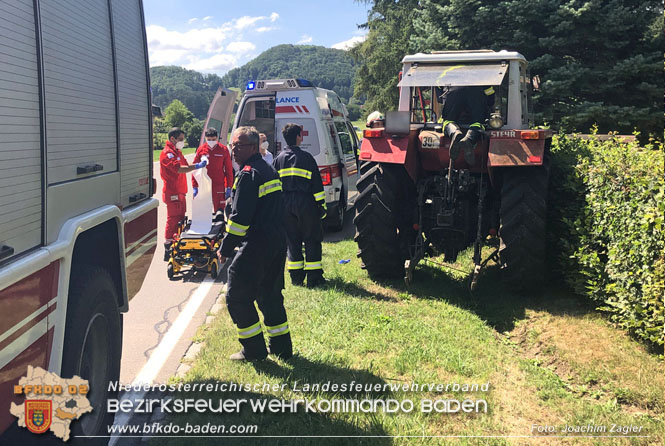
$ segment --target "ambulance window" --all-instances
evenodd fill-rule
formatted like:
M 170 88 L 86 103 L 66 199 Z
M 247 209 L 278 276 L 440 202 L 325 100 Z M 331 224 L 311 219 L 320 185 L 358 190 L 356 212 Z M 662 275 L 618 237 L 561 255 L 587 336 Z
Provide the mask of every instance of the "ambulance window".
M 340 151 L 339 146 L 337 141 L 336 132 L 334 125 L 331 123 L 328 124 L 330 136 L 331 137 L 333 150 L 336 155 L 340 155 Z
M 275 103 L 274 98 L 263 98 L 249 99 L 243 106 L 241 117 L 239 121 L 239 126 L 254 126 L 261 132 L 265 133 L 268 129 L 273 127 L 275 115 Z
M 344 124 L 340 122 L 335 122 L 335 124 L 339 137 L 342 146 L 342 150 L 344 154 L 354 154 L 353 149 L 351 137 Z
M 358 139 L 357 134 L 351 123 L 347 122 L 347 126 L 350 136 L 351 134 L 354 153 L 357 153 L 358 145 Z

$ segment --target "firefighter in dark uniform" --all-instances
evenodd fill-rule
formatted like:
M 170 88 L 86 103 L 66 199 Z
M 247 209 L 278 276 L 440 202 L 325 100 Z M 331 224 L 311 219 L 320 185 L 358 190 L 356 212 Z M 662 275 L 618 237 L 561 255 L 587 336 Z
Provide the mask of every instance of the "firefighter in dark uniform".
M 283 302 L 284 266 L 286 255 L 286 236 L 283 224 L 283 204 L 281 180 L 275 170 L 263 160 L 259 152 L 259 132 L 253 127 L 239 127 L 233 134 L 231 145 L 233 156 L 239 167 L 232 190 L 231 212 L 227 221 L 226 230 L 218 255 L 221 265 L 233 255 L 235 247 L 240 247 L 228 269 L 228 288 L 226 300 L 229 313 L 237 328 L 239 340 L 242 345 L 241 351 L 230 356 L 232 360 L 263 360 L 268 354 L 264 340 L 262 326 L 254 304 L 255 301 L 263 315 L 270 353 L 287 360 L 292 354 L 292 345 L 287 317 Z
M 296 124 L 287 124 L 281 132 L 288 146 L 274 159 L 273 164 L 280 176 L 284 193 L 285 210 L 284 219 L 288 242 L 288 269 L 293 285 L 302 285 L 306 274 L 308 288 L 324 285 L 322 262 L 322 250 L 323 230 L 321 221 L 326 215 L 325 195 L 318 166 L 312 155 L 298 147 L 302 142 L 302 128 Z M 303 258 L 302 248 L 303 242 L 305 246 L 305 258 Z
M 437 88 L 437 92 L 443 104 L 440 121 L 443 125 L 444 132 L 450 139 L 450 155 L 453 160 L 459 155 L 460 149 L 464 151 L 465 162 L 470 165 L 474 165 L 475 159 L 473 150 L 485 129 L 483 124 L 489 116 L 489 110 L 494 101 L 494 87 L 462 86 L 460 87 L 450 87 L 445 90 Z M 464 136 L 458 124 L 460 121 L 470 123 L 467 131 Z

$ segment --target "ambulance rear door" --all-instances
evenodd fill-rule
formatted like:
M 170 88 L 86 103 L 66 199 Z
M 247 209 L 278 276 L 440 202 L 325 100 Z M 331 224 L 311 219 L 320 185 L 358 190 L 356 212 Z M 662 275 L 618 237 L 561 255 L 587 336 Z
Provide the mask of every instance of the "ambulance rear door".
M 201 137 L 200 142 L 200 146 L 205 141 L 205 130 L 211 127 L 215 128 L 218 132 L 219 141 L 224 145 L 228 145 L 228 136 L 231 116 L 237 95 L 235 91 L 219 87 L 210 105 Z

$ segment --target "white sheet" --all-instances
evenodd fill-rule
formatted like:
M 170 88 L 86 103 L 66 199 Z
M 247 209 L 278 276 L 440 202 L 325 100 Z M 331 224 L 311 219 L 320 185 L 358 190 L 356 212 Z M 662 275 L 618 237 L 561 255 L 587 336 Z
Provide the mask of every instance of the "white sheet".
M 212 182 L 207 173 L 207 167 L 195 170 L 192 174 L 198 183 L 198 193 L 196 197 L 193 197 L 192 206 L 192 220 L 190 228 L 186 233 L 195 234 L 206 234 L 210 233 L 212 222 Z

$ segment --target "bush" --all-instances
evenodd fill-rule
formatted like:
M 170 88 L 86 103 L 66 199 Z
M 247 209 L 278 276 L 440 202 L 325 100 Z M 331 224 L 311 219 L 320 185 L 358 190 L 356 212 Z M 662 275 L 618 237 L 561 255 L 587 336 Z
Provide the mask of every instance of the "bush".
M 153 135 L 153 150 L 161 150 L 164 148 L 167 138 L 167 133 L 162 133 L 154 132 Z
M 183 124 L 182 129 L 185 133 L 186 141 L 189 147 L 198 148 L 201 136 L 203 132 L 203 121 L 193 118 L 192 121 L 187 122 Z
M 617 140 L 601 141 L 595 138 L 588 140 L 560 135 L 554 139 L 552 147 L 552 177 L 550 200 L 550 231 L 552 254 L 557 260 L 556 270 L 576 292 L 601 303 L 599 309 L 608 312 L 614 322 L 630 331 L 642 339 L 662 347 L 664 315 L 663 299 L 665 272 L 665 236 L 663 231 L 665 207 L 664 155 L 662 143 L 640 147 L 637 143 Z

